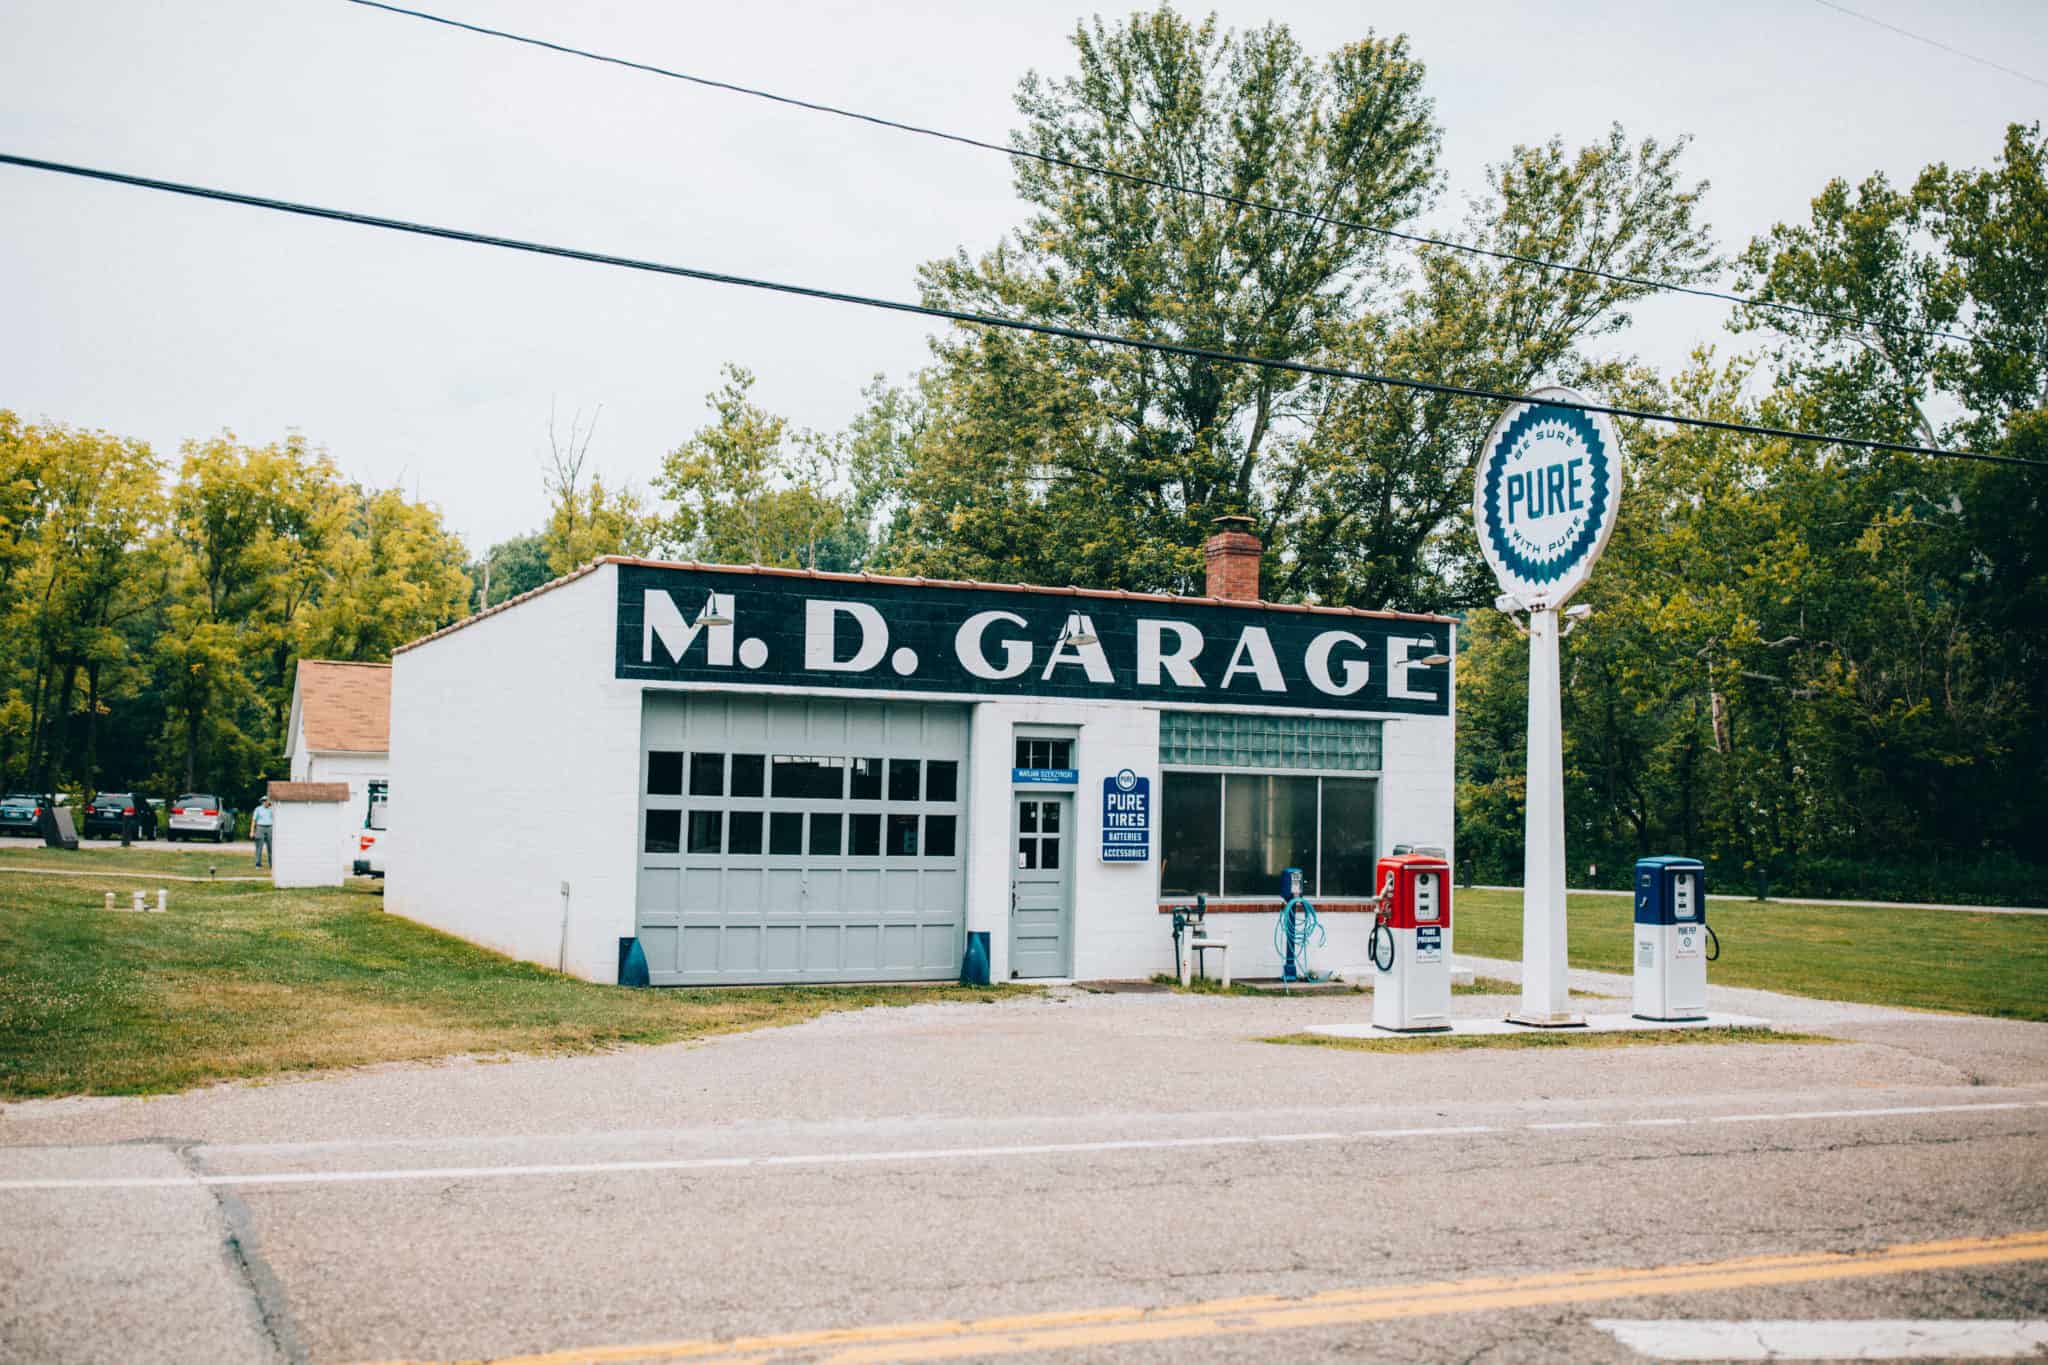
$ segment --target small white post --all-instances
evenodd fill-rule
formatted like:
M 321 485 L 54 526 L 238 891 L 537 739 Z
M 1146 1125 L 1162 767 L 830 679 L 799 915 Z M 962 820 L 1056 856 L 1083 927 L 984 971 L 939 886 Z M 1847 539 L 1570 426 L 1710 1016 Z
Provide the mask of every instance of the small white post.
M 1569 1011 L 1567 964 L 1567 924 L 1559 652 L 1559 613 L 1552 607 L 1529 612 L 1528 744 L 1523 925 L 1524 955 L 1520 1007 L 1510 1020 L 1537 1026 L 1568 1026 L 1584 1023 Z
M 135 889 L 132 894 L 132 908 L 133 912 L 141 913 L 145 911 L 145 893 L 139 889 Z
M 105 909 L 110 912 L 115 910 L 115 893 L 108 890 L 105 894 Z
M 159 913 L 167 912 L 167 889 L 158 887 L 155 910 Z

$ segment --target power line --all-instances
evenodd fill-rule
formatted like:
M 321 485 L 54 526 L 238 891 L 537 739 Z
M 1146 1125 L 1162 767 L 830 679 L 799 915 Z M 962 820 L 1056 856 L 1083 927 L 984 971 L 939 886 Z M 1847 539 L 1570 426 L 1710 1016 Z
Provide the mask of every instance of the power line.
M 1994 61 L 1965 51 L 1866 14 L 1853 10 L 1829 0 L 1815 0 L 1816 3 L 1842 14 L 1890 31 L 1909 39 L 2043 87 L 2048 87 L 2048 81 Z
M 1511 392 L 1233 352 L 928 305 L 702 269 L 271 198 L 0 152 L 1 164 L 294 215 L 447 240 L 940 319 L 960 324 L 1010 330 L 1195 359 L 1507 404 L 1535 404 L 1643 421 L 1869 450 L 2047 469 L 2046 461 L 1749 424 L 1601 404 L 1545 399 Z
M 1218 191 L 1196 188 L 1165 179 L 989 141 L 983 139 L 619 57 L 376 0 L 348 0 L 357 5 L 567 55 L 793 107 L 1137 185 L 1411 244 L 1464 253 L 1607 281 L 1876 330 L 1946 339 L 1972 344 L 1990 344 L 1963 333 L 1899 323 L 1874 322 L 1854 315 L 1572 264 L 1337 217 Z

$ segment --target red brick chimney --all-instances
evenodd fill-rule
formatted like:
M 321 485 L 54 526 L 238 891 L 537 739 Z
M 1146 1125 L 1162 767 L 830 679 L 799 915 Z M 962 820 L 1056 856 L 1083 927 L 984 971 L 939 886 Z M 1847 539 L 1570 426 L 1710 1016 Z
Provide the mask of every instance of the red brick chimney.
M 1204 551 L 1207 567 L 1206 592 L 1209 597 L 1253 602 L 1259 599 L 1261 542 L 1252 531 L 1253 521 L 1248 516 L 1227 515 L 1215 518 L 1213 524 L 1219 529 L 1205 541 Z

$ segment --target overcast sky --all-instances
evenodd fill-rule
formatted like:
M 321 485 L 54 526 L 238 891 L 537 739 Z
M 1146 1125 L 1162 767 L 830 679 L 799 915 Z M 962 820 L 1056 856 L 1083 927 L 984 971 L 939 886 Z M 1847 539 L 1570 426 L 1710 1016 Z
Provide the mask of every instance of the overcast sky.
M 475 549 L 538 524 L 548 413 L 603 410 L 592 458 L 610 478 L 650 479 L 665 452 L 697 429 L 724 360 L 755 370 L 758 401 L 806 426 L 840 428 L 875 372 L 901 379 L 925 361 L 923 320 L 290 218 L 0 166 L 0 408 L 149 439 L 162 453 L 225 428 L 254 443 L 301 431 L 361 481 L 418 488 Z M 334 0 L 0 0 L 0 147 L 12 152 L 744 274 L 912 299 L 916 264 L 962 247 L 979 253 L 1021 217 L 1005 159 L 427 25 Z M 1795 216 L 1829 177 L 1989 164 L 2010 121 L 2042 118 L 2048 90 L 1806 0 L 1711 4 L 1232 0 L 1216 10 L 1234 28 L 1282 20 L 1317 54 L 1374 30 L 1406 32 L 1429 71 L 1452 189 L 1434 221 L 1449 227 L 1491 160 L 1555 134 L 1578 146 L 1619 120 L 1632 135 L 1694 135 L 1689 172 L 1712 182 L 1706 213 L 1724 249 Z M 1025 69 L 1065 73 L 1074 21 L 1093 11 L 1044 3 L 544 3 L 540 0 L 416 0 L 419 7 L 668 66 L 1001 140 L 1015 123 L 1012 92 Z M 1856 0 L 1849 8 L 2048 79 L 2048 6 L 2037 0 Z M 1719 305 L 1677 298 L 1641 308 L 1623 346 L 1670 368 L 1703 340 L 1730 346 Z

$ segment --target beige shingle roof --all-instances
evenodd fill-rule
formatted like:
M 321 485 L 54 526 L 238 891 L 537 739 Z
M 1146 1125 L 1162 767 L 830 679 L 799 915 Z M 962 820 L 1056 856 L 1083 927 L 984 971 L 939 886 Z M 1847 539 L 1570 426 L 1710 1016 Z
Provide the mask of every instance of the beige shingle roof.
M 389 751 L 390 665 L 310 660 L 298 663 L 297 686 L 305 746 L 310 750 L 383 753 Z

